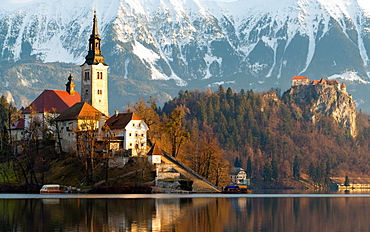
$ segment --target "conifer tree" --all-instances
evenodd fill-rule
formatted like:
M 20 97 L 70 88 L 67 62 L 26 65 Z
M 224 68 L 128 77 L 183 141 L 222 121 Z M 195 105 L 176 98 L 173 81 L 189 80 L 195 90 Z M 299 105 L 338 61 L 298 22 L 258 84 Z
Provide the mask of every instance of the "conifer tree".
M 247 174 L 247 178 L 251 178 L 252 176 L 252 163 L 251 158 L 249 155 L 247 162 L 247 168 L 246 170 Z
M 297 155 L 294 157 L 293 164 L 293 178 L 298 179 L 300 179 L 300 161 L 298 156 Z

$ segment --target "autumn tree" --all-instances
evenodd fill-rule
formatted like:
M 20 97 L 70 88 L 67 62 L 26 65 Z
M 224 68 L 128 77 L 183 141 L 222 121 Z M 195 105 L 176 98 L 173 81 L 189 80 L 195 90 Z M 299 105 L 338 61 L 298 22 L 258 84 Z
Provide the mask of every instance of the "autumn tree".
M 189 134 L 183 124 L 184 117 L 188 112 L 189 114 L 189 109 L 184 106 L 177 106 L 173 111 L 168 117 L 168 118 L 164 125 L 164 128 L 167 133 L 168 136 L 171 144 L 171 155 L 176 158 L 179 153 L 181 147 L 185 141 L 189 136 Z
M 229 164 L 225 158 L 223 158 L 223 150 L 221 149 L 217 138 L 213 132 L 211 127 L 204 125 L 202 126 L 202 130 L 199 130 L 199 133 L 194 133 L 194 128 L 191 137 L 191 141 L 188 141 L 187 146 L 188 148 L 185 153 L 181 158 L 195 171 L 202 176 L 217 186 L 223 186 L 229 182 Z
M 134 112 L 141 117 L 148 126 L 150 129 L 147 133 L 149 139 L 154 143 L 158 142 L 160 139 L 162 135 L 162 129 L 163 127 L 160 116 L 157 112 L 157 107 L 156 102 L 153 97 L 149 97 L 151 98 L 147 101 L 141 98 L 137 103 L 132 106 L 129 110 Z

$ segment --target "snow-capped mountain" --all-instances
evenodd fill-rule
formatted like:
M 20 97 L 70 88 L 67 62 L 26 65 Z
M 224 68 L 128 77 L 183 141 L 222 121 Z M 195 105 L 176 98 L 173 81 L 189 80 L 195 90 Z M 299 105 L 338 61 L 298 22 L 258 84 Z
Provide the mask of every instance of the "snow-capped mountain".
M 278 87 L 285 91 L 290 85 L 290 79 L 295 75 L 304 75 L 311 79 L 334 78 L 347 82 L 349 92 L 353 94 L 359 103 L 370 77 L 370 3 L 366 0 L 246 0 L 232 1 L 168 0 L 43 0 L 32 0 L 25 5 L 7 4 L 0 6 L 0 62 L 60 62 L 81 65 L 87 52 L 87 41 L 91 32 L 93 10 L 97 10 L 100 34 L 103 42 L 102 50 L 113 76 L 111 84 L 120 95 L 134 95 L 140 87 L 132 88 L 137 83 L 156 86 L 142 95 L 155 95 L 158 91 L 174 94 L 179 89 L 207 88 L 223 84 L 238 88 L 262 90 Z M 40 72 L 37 77 L 24 74 L 21 67 L 11 82 L 6 71 L 2 70 L 4 87 L 0 87 L 1 92 L 9 91 L 25 82 L 29 86 L 44 88 L 46 79 Z M 370 105 L 363 107 L 370 109 Z

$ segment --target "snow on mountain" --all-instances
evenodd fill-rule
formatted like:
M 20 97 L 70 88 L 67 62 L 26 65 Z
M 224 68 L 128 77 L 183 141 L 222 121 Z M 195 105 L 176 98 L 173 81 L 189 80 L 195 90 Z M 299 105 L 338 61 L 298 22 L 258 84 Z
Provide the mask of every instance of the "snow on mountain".
M 368 81 L 362 80 L 364 79 L 360 77 L 357 72 L 349 72 L 351 71 L 340 74 L 336 74 L 328 77 L 328 79 L 335 79 L 340 81 L 344 80 L 354 82 L 358 82 L 364 84 L 370 84 L 370 82 Z
M 293 75 L 305 75 L 312 79 L 327 77 L 333 78 L 347 72 L 356 73 L 361 83 L 367 83 L 369 78 L 370 50 L 370 2 L 365 0 L 183 0 L 43 0 L 6 0 L 8 4 L 1 4 L 0 12 L 0 61 L 39 60 L 46 62 L 64 62 L 82 65 L 87 49 L 87 41 L 91 31 L 93 10 L 97 10 L 100 34 L 103 40 L 103 51 L 112 74 L 120 76 L 124 79 L 165 81 L 166 85 L 185 86 L 189 88 L 206 88 L 221 82 L 239 88 L 252 86 L 258 90 L 274 87 L 288 88 Z

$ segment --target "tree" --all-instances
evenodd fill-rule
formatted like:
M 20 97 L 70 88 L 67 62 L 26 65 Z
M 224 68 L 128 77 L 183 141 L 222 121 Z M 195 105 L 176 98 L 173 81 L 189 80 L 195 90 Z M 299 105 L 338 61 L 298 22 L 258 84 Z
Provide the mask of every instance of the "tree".
M 350 183 L 348 175 L 345 176 L 344 186 L 346 186 L 346 191 L 347 189 L 347 187 L 350 186 Z
M 265 182 L 270 182 L 272 178 L 272 169 L 271 162 L 269 162 L 267 161 L 264 166 L 263 168 L 263 172 L 262 176 Z
M 101 116 L 100 112 L 93 115 L 89 115 L 82 117 L 84 118 L 79 118 L 77 128 L 73 131 L 76 133 L 77 151 L 78 156 L 85 165 L 86 176 L 86 180 L 88 184 L 92 184 L 94 181 L 94 169 L 98 162 L 101 157 L 97 157 L 95 151 L 97 146 L 95 143 L 97 139 L 98 135 L 98 128 L 97 123 Z
M 251 178 L 252 176 L 252 163 L 251 158 L 249 155 L 247 162 L 247 168 L 246 170 L 247 174 L 247 178 Z
M 276 156 L 274 155 L 271 161 L 271 167 L 272 171 L 271 176 L 273 179 L 277 180 L 279 176 L 278 164 L 276 158 Z
M 234 163 L 234 167 L 242 167 L 242 166 L 241 162 L 240 162 L 238 157 L 236 157 Z
M 293 178 L 298 179 L 300 179 L 300 161 L 298 156 L 297 155 L 294 157 L 293 164 Z
M 134 104 L 131 108 L 130 110 L 134 111 L 135 113 L 141 117 L 148 126 L 150 129 L 148 132 L 148 138 L 152 140 L 153 143 L 157 142 L 160 138 L 162 133 L 161 133 L 163 125 L 161 123 L 159 114 L 157 112 L 157 107 L 156 102 L 152 96 L 149 101 L 145 101 L 141 98 L 138 103 Z
M 229 182 L 229 164 L 227 160 L 223 157 L 223 151 L 220 147 L 218 140 L 211 127 L 203 124 L 203 130 L 198 133 L 200 134 L 194 133 L 192 135 L 192 140 L 188 142 L 189 146 L 185 146 L 192 148 L 187 150 L 187 154 L 183 158 L 186 162 L 192 169 L 212 183 L 217 186 L 223 186 Z M 198 130 L 192 129 L 195 133 Z
M 189 137 L 189 133 L 188 133 L 183 125 L 183 121 L 184 117 L 189 111 L 189 109 L 184 106 L 180 106 L 176 107 L 168 118 L 168 120 L 165 124 L 165 130 L 168 134 L 170 140 L 171 146 L 171 155 L 176 158 L 179 153 L 182 144 L 184 143 L 185 139 Z

